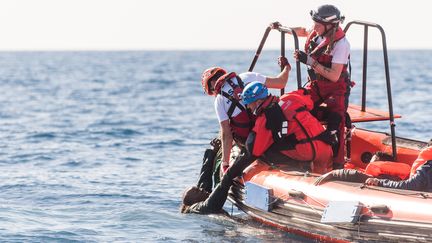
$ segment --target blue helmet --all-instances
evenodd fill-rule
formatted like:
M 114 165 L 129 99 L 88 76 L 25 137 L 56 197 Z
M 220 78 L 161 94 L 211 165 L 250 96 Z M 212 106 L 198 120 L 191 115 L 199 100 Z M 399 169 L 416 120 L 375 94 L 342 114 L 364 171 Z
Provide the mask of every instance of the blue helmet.
M 269 93 L 267 87 L 263 84 L 259 82 L 255 81 L 249 83 L 245 86 L 241 95 L 242 100 L 245 105 L 247 105 L 260 99 L 263 99 L 267 97 Z

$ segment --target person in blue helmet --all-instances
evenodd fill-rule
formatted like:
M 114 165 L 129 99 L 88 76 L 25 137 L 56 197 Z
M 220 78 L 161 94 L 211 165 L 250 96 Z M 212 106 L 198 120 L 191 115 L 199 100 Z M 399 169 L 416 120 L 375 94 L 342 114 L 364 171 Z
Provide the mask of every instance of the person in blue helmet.
M 221 213 L 229 191 L 234 179 L 242 174 L 243 170 L 258 158 L 267 162 L 276 161 L 289 164 L 293 169 L 306 170 L 312 169 L 313 172 L 324 173 L 330 170 L 332 154 L 331 146 L 323 142 L 318 137 L 325 130 L 318 120 L 311 115 L 307 109 L 314 105 L 304 90 L 295 91 L 282 96 L 278 104 L 279 98 L 269 94 L 267 87 L 259 82 L 252 82 L 246 85 L 241 95 L 242 100 L 257 117 L 256 123 L 246 140 L 246 146 L 241 148 L 241 152 L 232 165 L 223 176 L 220 182 L 210 194 L 198 186 L 191 187 L 184 192 L 181 209 L 181 213 L 197 213 L 202 214 Z M 308 127 L 306 132 L 302 132 L 304 125 Z M 303 153 L 309 147 L 309 153 Z M 320 161 L 317 163 L 310 163 L 313 161 Z M 287 116 L 289 112 L 293 117 Z M 302 109 L 299 107 L 307 107 Z
M 313 102 L 310 96 L 306 90 L 302 89 L 283 94 L 280 98 L 269 94 L 265 85 L 258 83 L 252 83 L 246 87 L 243 95 L 243 101 L 247 106 L 257 117 L 255 125 L 249 135 L 246 144 L 248 151 L 252 157 L 266 159 L 287 162 L 297 168 L 306 168 L 315 173 L 326 173 L 332 169 L 332 149 L 329 143 L 323 126 L 310 112 L 313 108 Z

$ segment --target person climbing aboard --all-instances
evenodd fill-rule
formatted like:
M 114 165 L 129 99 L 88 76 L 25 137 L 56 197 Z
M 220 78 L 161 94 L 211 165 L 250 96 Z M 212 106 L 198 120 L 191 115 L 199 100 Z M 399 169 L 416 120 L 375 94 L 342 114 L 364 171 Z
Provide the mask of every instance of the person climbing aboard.
M 341 168 L 345 162 L 345 122 L 349 123 L 349 118 L 347 115 L 348 102 L 351 86 L 350 75 L 348 70 L 350 51 L 350 45 L 340 25 L 345 18 L 335 6 L 331 5 L 321 5 L 316 11 L 312 10 L 310 14 L 314 23 L 312 32 L 310 32 L 305 45 L 305 51 L 295 50 L 294 54 L 294 58 L 308 66 L 308 76 L 309 82 L 306 87 L 310 92 L 314 104 L 314 108 L 311 113 L 322 121 L 326 121 L 327 125 L 327 141 L 332 143 L 334 155 L 334 168 Z
M 308 96 L 304 94 L 302 90 L 289 93 L 281 97 L 281 104 L 283 108 L 278 104 L 279 98 L 268 94 L 268 89 L 261 82 L 250 82 L 244 89 L 241 95 L 242 102 L 250 108 L 258 118 L 256 123 L 246 140 L 246 146 L 242 147 L 239 155 L 223 176 L 220 182 L 211 193 L 203 187 L 195 186 L 186 190 L 183 195 L 181 213 L 193 213 L 206 214 L 223 212 L 222 208 L 226 200 L 229 189 L 236 177 L 241 175 L 244 169 L 259 157 L 264 160 L 270 158 L 275 159 L 279 162 L 291 163 L 297 169 L 305 164 L 309 164 L 313 159 L 312 171 L 320 173 L 327 172 L 331 167 L 332 150 L 330 146 L 315 138 L 325 130 L 319 121 L 308 112 L 306 108 L 312 108 L 312 102 Z M 209 167 L 203 164 L 202 175 L 210 176 Z M 305 123 L 300 126 L 300 122 Z M 273 139 L 273 135 L 278 137 Z
M 282 70 L 276 77 L 267 77 L 261 74 L 253 72 L 246 72 L 238 75 L 233 72 L 228 73 L 225 69 L 218 67 L 209 68 L 203 72 L 201 82 L 204 92 L 208 95 L 215 96 L 214 104 L 217 117 L 220 124 L 222 147 L 222 166 L 224 173 L 229 166 L 230 154 L 233 142 L 242 147 L 255 120 L 254 116 L 248 112 L 243 103 L 239 98 L 239 96 L 245 85 L 253 81 L 257 81 L 266 84 L 269 88 L 281 89 L 285 87 L 291 67 L 288 61 L 285 57 L 278 57 L 278 63 Z
M 241 152 L 234 162 L 231 167 L 229 167 L 219 183 L 209 194 L 209 191 L 205 189 L 207 187 L 199 187 L 206 184 L 198 183 L 198 186 L 193 186 L 185 190 L 182 197 L 182 203 L 180 209 L 181 213 L 211 214 L 227 214 L 223 209 L 223 206 L 227 198 L 229 190 L 234 181 L 234 179 L 242 174 L 243 170 L 253 162 L 252 157 L 243 155 L 247 152 L 243 147 Z M 209 166 L 203 166 L 200 180 L 208 182 L 211 181 L 211 175 L 212 171 Z M 207 183 L 206 186 L 209 188 Z

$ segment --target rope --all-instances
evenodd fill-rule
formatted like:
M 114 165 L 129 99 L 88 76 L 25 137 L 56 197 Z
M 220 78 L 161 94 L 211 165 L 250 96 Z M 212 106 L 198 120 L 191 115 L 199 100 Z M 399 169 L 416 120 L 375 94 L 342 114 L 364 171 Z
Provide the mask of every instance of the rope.
M 303 199 L 301 200 L 316 213 L 321 216 L 323 216 L 321 215 L 323 214 L 318 211 L 311 205 L 306 201 Z
M 275 199 L 271 202 L 269 202 L 269 205 L 271 205 L 277 202 L 279 200 L 277 199 L 286 200 L 290 198 L 289 192 L 279 197 L 275 197 Z M 313 206 L 303 199 L 301 199 L 303 203 L 304 203 L 310 208 L 317 214 L 321 216 L 322 216 L 322 213 L 317 210 Z M 305 194 L 303 194 L 314 201 L 324 207 L 326 206 L 325 204 L 312 197 Z
M 310 196 L 308 196 L 308 197 L 317 203 L 324 207 L 327 206 L 323 203 L 322 203 L 316 199 Z
M 372 187 L 365 184 L 363 184 L 363 185 L 359 187 L 362 189 L 367 188 L 373 190 L 387 192 L 396 194 L 400 195 L 409 196 L 420 196 L 425 199 L 429 199 L 432 198 L 428 193 L 418 192 L 412 193 L 398 192 L 391 189 L 384 188 L 380 187 Z

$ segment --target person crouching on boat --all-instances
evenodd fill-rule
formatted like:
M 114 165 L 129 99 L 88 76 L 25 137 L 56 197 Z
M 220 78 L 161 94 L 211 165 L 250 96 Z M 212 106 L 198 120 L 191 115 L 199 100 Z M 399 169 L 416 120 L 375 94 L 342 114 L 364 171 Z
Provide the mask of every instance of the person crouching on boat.
M 214 104 L 221 131 L 222 149 L 222 167 L 224 173 L 229 166 L 230 154 L 234 140 L 240 146 L 244 145 L 246 139 L 253 124 L 255 119 L 253 115 L 248 112 L 243 103 L 239 98 L 244 86 L 252 81 L 257 81 L 265 84 L 270 88 L 281 89 L 285 87 L 291 67 L 288 61 L 285 57 L 278 57 L 278 63 L 283 69 L 280 74 L 275 77 L 267 77 L 258 73 L 250 72 L 242 73 L 238 75 L 233 72 L 229 73 L 225 70 L 219 67 L 215 67 L 209 68 L 203 72 L 201 82 L 205 93 L 215 97 Z
M 312 112 L 318 119 L 327 121 L 327 133 L 334 135 L 332 143 L 334 144 L 334 168 L 341 168 L 345 162 L 345 149 L 344 145 L 345 137 L 345 122 L 351 85 L 350 76 L 348 71 L 348 67 L 350 52 L 350 45 L 344 33 L 339 24 L 343 22 L 344 18 L 336 7 L 332 5 L 322 5 L 315 11 L 311 11 L 310 14 L 314 23 L 313 28 L 306 41 L 305 48 L 305 52 L 296 49 L 294 53 L 294 58 L 308 66 L 308 75 L 309 83 L 306 88 L 310 91 L 311 96 L 314 103 L 314 109 Z M 326 108 L 322 108 L 321 104 L 325 104 Z
M 242 99 L 244 103 L 257 117 L 255 125 L 250 133 L 246 142 L 246 147 L 251 155 L 258 158 L 267 159 L 271 162 L 285 162 L 291 164 L 298 164 L 301 168 L 304 164 L 311 168 L 313 173 L 326 173 L 332 169 L 332 150 L 330 145 L 324 142 L 322 138 L 325 130 L 323 126 L 310 112 L 313 107 L 313 103 L 306 90 L 302 89 L 285 94 L 279 98 L 269 94 L 266 86 L 261 83 L 255 82 L 247 84 L 242 94 Z

